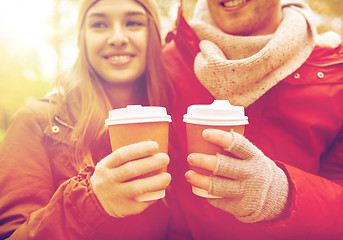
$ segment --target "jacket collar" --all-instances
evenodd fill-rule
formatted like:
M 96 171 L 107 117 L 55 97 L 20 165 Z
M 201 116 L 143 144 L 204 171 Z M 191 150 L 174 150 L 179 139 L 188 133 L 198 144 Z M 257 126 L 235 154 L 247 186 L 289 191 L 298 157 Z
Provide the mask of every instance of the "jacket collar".
M 72 131 L 74 127 L 74 125 L 69 119 L 67 114 L 65 110 L 57 109 L 56 107 L 57 103 L 55 98 L 50 96 L 47 98 L 45 98 L 40 101 L 47 102 L 48 104 L 48 115 L 47 113 L 48 119 L 46 120 L 46 124 L 44 130 L 44 134 L 48 137 L 58 142 L 62 142 L 68 144 L 69 144 L 78 140 L 72 136 Z
M 190 56 L 194 59 L 196 55 L 200 50 L 199 45 L 200 39 L 199 39 L 194 31 L 189 25 L 183 15 L 182 4 L 182 0 L 178 10 L 178 15 L 175 26 L 175 29 L 167 34 L 166 39 L 167 43 L 173 40 L 174 40 L 176 44 L 177 44 L 181 51 L 181 52 L 185 58 L 189 58 Z
M 322 66 L 322 67 L 339 64 L 343 64 L 343 43 L 341 43 L 337 48 L 321 47 L 316 46 L 312 53 L 308 59 L 306 63 L 315 66 Z

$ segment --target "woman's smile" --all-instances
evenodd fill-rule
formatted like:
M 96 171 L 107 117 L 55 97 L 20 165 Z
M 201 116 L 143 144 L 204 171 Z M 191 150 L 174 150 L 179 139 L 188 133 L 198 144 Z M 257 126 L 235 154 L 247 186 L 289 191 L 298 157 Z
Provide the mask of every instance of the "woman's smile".
M 129 64 L 134 59 L 135 55 L 133 54 L 126 53 L 123 53 L 119 54 L 113 54 L 104 56 L 105 59 L 112 65 L 118 67 L 123 67 Z

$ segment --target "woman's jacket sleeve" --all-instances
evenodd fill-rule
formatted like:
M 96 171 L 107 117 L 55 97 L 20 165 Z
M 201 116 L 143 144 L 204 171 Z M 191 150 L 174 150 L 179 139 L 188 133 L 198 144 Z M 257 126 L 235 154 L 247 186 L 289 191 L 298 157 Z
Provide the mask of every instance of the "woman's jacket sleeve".
M 12 120 L 9 128 L 0 146 L 0 238 L 3 239 L 11 235 L 10 239 L 78 239 L 91 235 L 92 231 L 108 217 L 101 207 L 92 191 L 88 175 L 86 171 L 67 180 L 58 187 L 58 182 L 53 170 L 54 165 L 50 160 L 44 144 L 44 136 L 42 126 L 42 118 L 30 108 L 26 107 L 17 112 Z

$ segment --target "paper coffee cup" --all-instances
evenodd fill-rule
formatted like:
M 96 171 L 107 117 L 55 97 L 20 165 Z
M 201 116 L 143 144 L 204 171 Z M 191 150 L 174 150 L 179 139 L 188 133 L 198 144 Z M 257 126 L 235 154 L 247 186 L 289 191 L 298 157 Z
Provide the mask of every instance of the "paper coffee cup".
M 248 117 L 245 116 L 244 107 L 231 105 L 228 100 L 214 100 L 213 104 L 205 105 L 193 105 L 188 107 L 187 112 L 184 116 L 183 120 L 186 124 L 187 137 L 188 153 L 202 153 L 212 155 L 216 155 L 217 153 L 228 154 L 221 147 L 203 139 L 202 135 L 203 129 L 213 128 L 228 131 L 234 131 L 243 135 L 245 127 L 248 123 Z M 199 196 L 209 198 L 220 198 L 217 196 L 211 195 L 205 190 L 192 186 L 193 193 Z M 191 167 L 192 170 L 204 175 L 212 175 L 210 171 L 203 169 Z
M 167 113 L 166 108 L 162 107 L 152 106 L 129 105 L 125 108 L 116 109 L 109 111 L 109 118 L 105 120 L 105 125 L 108 126 L 112 150 L 113 151 L 121 147 L 143 141 L 156 141 L 159 145 L 159 152 L 168 153 L 168 147 L 169 125 L 171 118 Z M 141 201 L 150 201 L 159 199 L 165 197 L 165 190 L 161 190 L 159 191 L 146 193 L 137 197 L 136 200 Z M 157 171 L 144 175 L 140 177 L 148 177 L 159 173 L 162 171 Z M 162 170 L 166 172 L 166 169 Z

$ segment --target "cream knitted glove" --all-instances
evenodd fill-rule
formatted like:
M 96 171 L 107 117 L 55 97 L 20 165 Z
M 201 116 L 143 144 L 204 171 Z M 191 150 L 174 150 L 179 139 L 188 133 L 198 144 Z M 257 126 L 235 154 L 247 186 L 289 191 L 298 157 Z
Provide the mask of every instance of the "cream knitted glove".
M 209 193 L 219 196 L 223 196 L 223 198 L 217 199 L 209 199 L 210 204 L 232 214 L 240 221 L 249 223 L 272 219 L 281 214 L 286 205 L 288 194 L 288 181 L 285 174 L 273 161 L 268 158 L 256 147 L 240 134 L 232 132 L 233 136 L 233 142 L 229 148 L 225 150 L 238 157 L 238 158 L 231 157 L 218 154 L 217 166 L 211 179 Z

